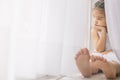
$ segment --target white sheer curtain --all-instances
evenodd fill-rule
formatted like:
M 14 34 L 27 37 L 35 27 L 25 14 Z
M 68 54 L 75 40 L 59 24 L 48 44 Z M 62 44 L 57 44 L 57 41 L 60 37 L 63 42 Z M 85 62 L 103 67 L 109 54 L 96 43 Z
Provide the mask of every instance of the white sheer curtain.
M 116 55 L 120 61 L 120 34 L 119 36 L 120 32 L 120 0 L 105 0 L 105 5 L 106 15 L 108 28 L 108 32 L 110 39 L 111 45 L 113 49 L 113 50 L 116 54 Z
M 6 75 L 8 76 L 9 80 L 13 80 L 14 76 L 14 75 L 18 77 L 35 78 L 41 74 L 54 74 L 52 75 L 63 74 L 65 75 L 74 74 L 78 72 L 74 60 L 74 56 L 79 49 L 84 46 L 84 48 L 86 44 L 83 44 L 86 42 L 88 31 L 88 16 L 89 12 L 88 7 L 89 1 L 87 0 L 1 0 L 0 2 L 0 6 L 1 14 L 0 12 L 1 19 L 0 17 L 1 24 L 0 22 L 1 27 L 0 28 L 1 32 L 2 36 L 0 36 L 2 40 L 0 43 L 2 43 L 1 48 L 0 56 L 4 58 L 0 58 L 0 63 L 5 64 L 2 68 L 0 66 L 0 71 L 4 68 L 6 69 L 5 74 L 0 73 L 0 76 L 3 76 L 0 80 L 7 80 L 7 78 L 5 79 Z M 2 53 L 7 53 L 3 56 Z M 3 44 L 3 40 L 4 42 L 6 44 Z M 5 66 L 9 66 L 8 67 L 4 67 Z

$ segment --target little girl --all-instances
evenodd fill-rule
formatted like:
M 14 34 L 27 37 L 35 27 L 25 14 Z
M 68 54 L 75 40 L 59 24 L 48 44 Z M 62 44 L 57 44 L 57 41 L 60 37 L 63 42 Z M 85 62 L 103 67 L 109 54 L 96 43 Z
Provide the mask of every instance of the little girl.
M 120 73 L 120 62 L 115 55 L 115 54 L 112 50 L 109 40 L 107 27 L 106 22 L 104 6 L 104 1 L 102 0 L 100 0 L 96 2 L 94 7 L 93 10 L 93 26 L 91 31 L 93 43 L 95 48 L 95 51 L 91 54 L 93 55 L 89 54 L 89 53 L 88 49 L 85 48 L 80 50 L 76 56 L 76 63 L 79 70 L 82 74 L 85 77 L 89 77 L 93 74 L 95 74 L 99 72 L 100 70 L 105 74 L 106 78 L 116 78 L 116 75 Z

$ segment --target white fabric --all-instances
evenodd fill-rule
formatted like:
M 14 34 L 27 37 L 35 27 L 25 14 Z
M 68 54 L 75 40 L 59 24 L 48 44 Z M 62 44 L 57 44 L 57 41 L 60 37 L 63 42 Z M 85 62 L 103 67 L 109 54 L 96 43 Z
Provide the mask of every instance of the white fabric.
M 111 46 L 113 50 L 120 61 L 120 35 L 119 37 L 120 31 L 120 0 L 105 0 L 105 6 L 106 18 L 107 22 L 108 32 L 110 40 Z
M 119 59 L 117 58 L 114 52 L 109 52 L 108 54 L 104 54 L 104 55 L 98 52 L 93 52 L 91 55 L 103 57 L 108 61 L 114 61 L 120 63 Z
M 18 77 L 35 78 L 41 74 L 69 74 L 73 74 L 78 72 L 74 59 L 74 57 L 76 53 L 80 48 L 84 46 L 84 43 L 86 43 L 86 37 L 88 33 L 88 16 L 89 12 L 88 11 L 88 7 L 89 1 L 87 0 L 0 0 L 0 26 L 6 27 L 6 25 L 9 29 L 10 33 L 6 32 L 6 35 L 3 33 L 4 36 L 8 35 L 7 37 L 11 39 L 9 41 L 6 37 L 2 37 L 6 39 L 4 40 L 3 38 L 4 43 L 8 43 L 10 44 L 7 45 L 1 44 L 1 47 L 5 48 L 3 50 L 8 52 L 9 53 L 5 52 L 7 56 L 2 56 L 5 60 L 0 59 L 3 63 L 1 65 L 5 62 L 5 63 L 9 62 L 5 66 L 9 65 L 9 67 L 4 69 L 9 73 L 9 80 L 13 80 L 14 75 Z M 0 80 L 6 80 L 4 79 L 0 77 Z M 11 45 L 9 46 L 8 50 L 7 49 L 8 45 Z M 0 66 L 0 70 L 3 70 Z M 2 55 L 2 51 L 0 54 Z M 8 61 L 8 57 L 9 55 L 9 59 Z M 2 30 L 1 27 L 0 30 Z M 5 30 L 2 31 L 5 32 Z

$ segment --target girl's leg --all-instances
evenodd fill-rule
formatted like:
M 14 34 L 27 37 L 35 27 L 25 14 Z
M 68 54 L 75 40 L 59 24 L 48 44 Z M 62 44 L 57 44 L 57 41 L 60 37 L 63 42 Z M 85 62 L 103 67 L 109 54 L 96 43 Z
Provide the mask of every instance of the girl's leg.
M 103 60 L 99 60 L 95 61 L 98 63 L 99 70 L 100 68 L 105 75 L 107 77 L 105 78 L 112 79 L 116 78 L 116 76 L 119 71 L 116 70 L 119 70 L 120 65 L 118 66 L 119 65 L 114 62 L 110 62 L 104 59 Z
M 115 65 L 116 70 L 116 74 L 120 74 L 120 63 L 119 63 L 115 61 L 110 62 L 114 65 Z
M 76 59 L 76 63 L 79 70 L 82 74 L 84 77 L 89 77 L 93 74 L 91 73 L 98 73 L 99 69 L 102 70 L 103 73 L 105 74 L 106 78 L 111 79 L 117 78 L 116 77 L 116 75 L 120 73 L 120 64 L 114 61 L 112 62 L 107 61 L 107 60 L 102 57 L 94 56 L 90 57 L 89 52 L 86 48 L 85 49 L 81 49 L 78 53 L 75 59 Z M 91 63 L 90 61 L 91 58 Z

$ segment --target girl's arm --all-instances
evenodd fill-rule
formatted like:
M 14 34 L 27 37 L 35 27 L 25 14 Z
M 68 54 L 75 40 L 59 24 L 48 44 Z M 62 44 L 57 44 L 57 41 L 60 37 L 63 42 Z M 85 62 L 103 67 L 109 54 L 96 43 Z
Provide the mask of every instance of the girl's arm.
M 101 52 L 105 51 L 106 45 L 106 29 L 103 27 L 97 26 L 93 28 L 92 31 L 92 37 L 93 43 L 97 52 Z M 98 30 L 101 34 L 101 36 L 98 35 Z

